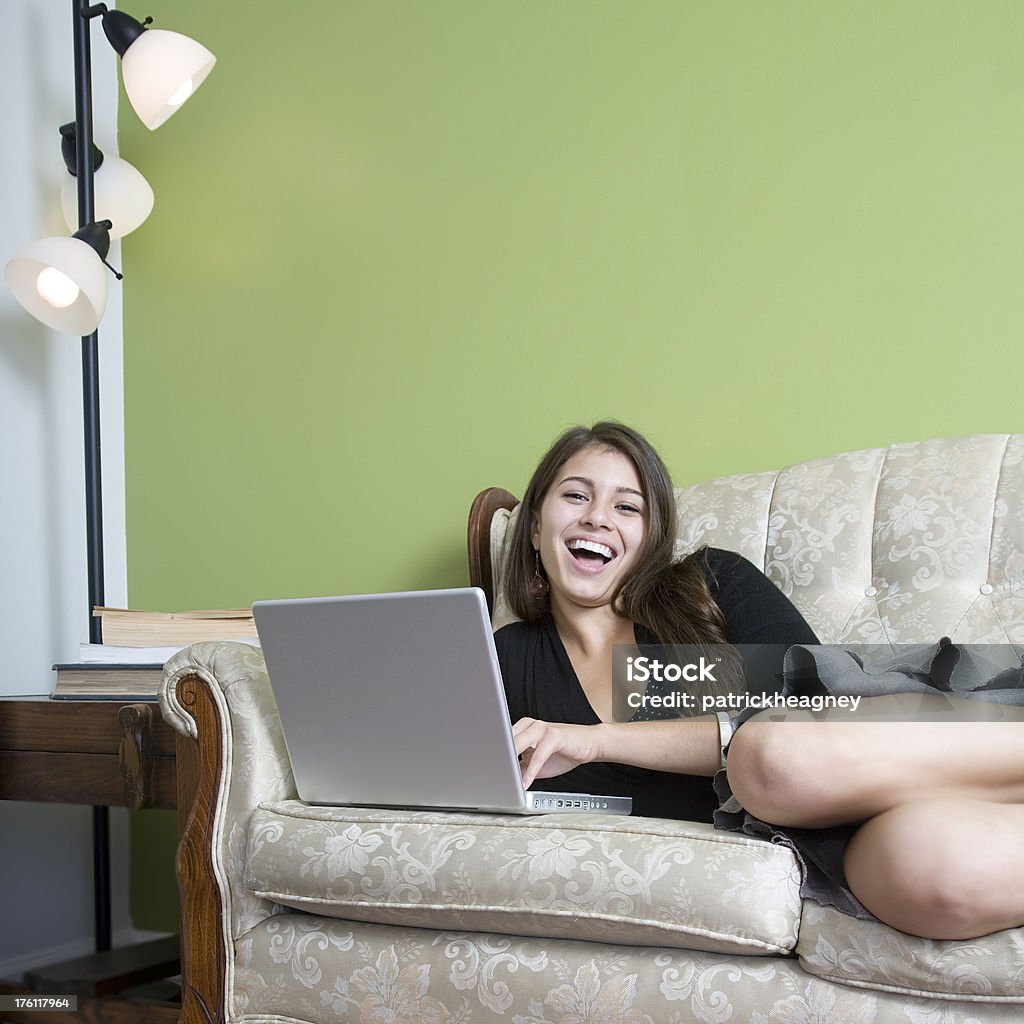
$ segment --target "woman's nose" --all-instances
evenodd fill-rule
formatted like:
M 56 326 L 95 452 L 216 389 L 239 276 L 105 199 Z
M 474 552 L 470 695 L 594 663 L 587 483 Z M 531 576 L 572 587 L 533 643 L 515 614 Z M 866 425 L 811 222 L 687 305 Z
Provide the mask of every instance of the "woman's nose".
M 609 514 L 603 503 L 596 501 L 592 501 L 585 507 L 583 516 L 581 518 L 584 523 L 597 527 L 603 527 L 608 525 L 609 519 Z

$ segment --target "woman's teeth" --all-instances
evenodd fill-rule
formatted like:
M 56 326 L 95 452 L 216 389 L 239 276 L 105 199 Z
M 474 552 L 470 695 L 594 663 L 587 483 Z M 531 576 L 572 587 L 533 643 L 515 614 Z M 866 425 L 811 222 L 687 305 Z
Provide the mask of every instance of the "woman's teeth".
M 575 539 L 568 542 L 567 547 L 576 558 L 599 558 L 606 563 L 610 561 L 615 557 L 613 551 L 609 546 L 596 542 L 584 539 Z

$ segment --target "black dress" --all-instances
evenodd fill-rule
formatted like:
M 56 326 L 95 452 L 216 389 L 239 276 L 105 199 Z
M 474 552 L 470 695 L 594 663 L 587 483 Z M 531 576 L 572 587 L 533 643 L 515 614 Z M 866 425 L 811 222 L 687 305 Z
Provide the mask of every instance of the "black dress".
M 590 725 L 600 721 L 586 697 L 550 616 L 534 626 L 519 621 L 504 627 L 494 635 L 512 722 L 528 716 L 546 721 Z M 813 631 L 793 605 L 765 575 L 741 555 L 711 547 L 706 550 L 704 570 L 711 592 L 724 615 L 729 643 L 743 645 L 775 645 L 773 657 L 781 658 L 785 645 L 818 643 Z M 591 762 L 559 776 L 535 782 L 532 789 L 632 796 L 633 814 L 709 822 L 718 804 L 710 778 L 657 771 L 611 762 Z M 635 631 L 638 645 L 658 642 L 640 627 Z

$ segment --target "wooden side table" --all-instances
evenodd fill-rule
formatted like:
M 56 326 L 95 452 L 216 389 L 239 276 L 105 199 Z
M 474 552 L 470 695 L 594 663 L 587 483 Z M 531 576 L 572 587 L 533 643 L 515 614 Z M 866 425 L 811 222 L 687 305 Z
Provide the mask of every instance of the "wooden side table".
M 54 700 L 44 696 L 0 698 L 0 799 L 146 808 L 179 808 L 182 823 L 194 796 L 198 764 L 194 742 L 181 736 L 163 721 L 156 701 Z M 45 991 L 79 995 L 78 1013 L 5 1012 L 0 1019 L 7 1021 L 30 1021 L 34 1024 L 85 1022 L 176 1022 L 179 1010 L 176 1006 L 132 1003 L 115 995 L 121 989 L 177 973 L 177 941 L 166 940 L 109 952 L 30 973 L 33 989 L 0 986 L 2 994 Z

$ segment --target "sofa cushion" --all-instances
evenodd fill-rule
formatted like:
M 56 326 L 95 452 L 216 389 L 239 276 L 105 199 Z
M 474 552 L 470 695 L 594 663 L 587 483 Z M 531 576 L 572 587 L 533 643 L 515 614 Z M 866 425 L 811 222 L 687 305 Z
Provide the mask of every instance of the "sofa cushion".
M 711 953 L 471 932 L 422 930 L 337 920 L 286 911 L 260 923 L 236 940 L 234 1024 L 387 1024 L 719 1024 L 968 1024 L 961 1016 L 937 1019 L 924 1004 L 913 1017 L 904 1012 L 908 1000 L 833 986 L 804 974 L 795 958 L 725 956 Z M 997 1024 L 992 1015 L 971 1014 L 972 1024 Z
M 317 807 L 296 801 L 262 804 L 253 815 L 249 830 L 245 884 L 250 893 L 285 906 L 324 916 L 424 928 L 485 930 L 525 936 L 556 937 L 758 955 L 785 953 L 794 950 L 800 913 L 799 870 L 790 850 L 735 833 L 719 832 L 709 825 L 650 818 L 580 814 L 515 816 Z
M 804 969 L 818 977 L 847 985 L 904 994 L 966 1000 L 1024 1002 L 1024 928 L 1009 929 L 976 939 L 943 941 L 924 939 L 893 930 L 876 921 L 858 920 L 818 904 L 806 902 L 797 951 Z

